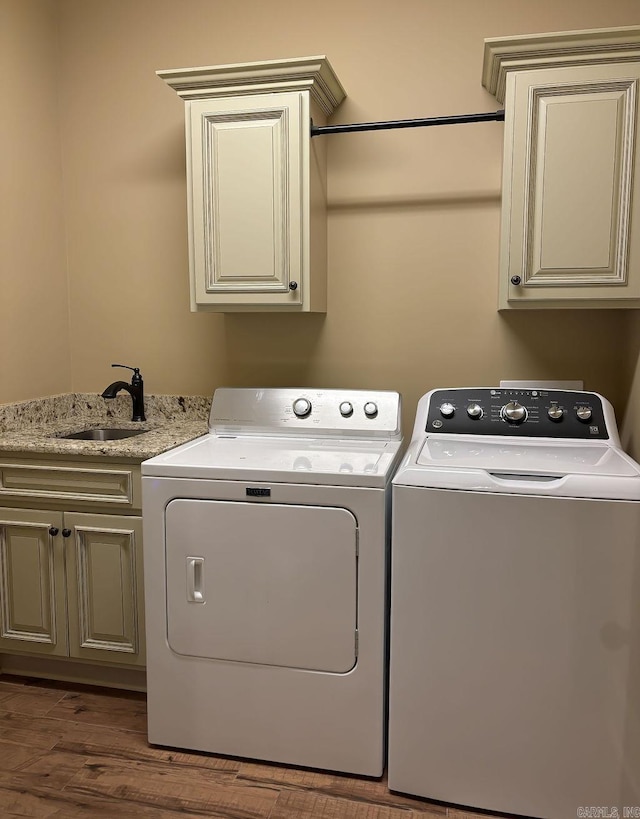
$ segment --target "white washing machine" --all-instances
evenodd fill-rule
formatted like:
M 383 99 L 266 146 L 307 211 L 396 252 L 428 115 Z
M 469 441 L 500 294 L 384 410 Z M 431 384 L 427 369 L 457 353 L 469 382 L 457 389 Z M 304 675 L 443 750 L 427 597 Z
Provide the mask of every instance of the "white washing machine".
M 401 451 L 400 398 L 396 392 L 287 389 L 218 389 L 213 397 L 208 434 L 142 464 L 147 648 L 148 732 L 150 743 L 374 776 L 382 775 L 384 763 L 387 593 L 390 481 Z
M 577 816 L 634 816 L 640 814 L 640 467 L 621 450 L 612 407 L 602 396 L 587 392 L 466 388 L 434 390 L 420 399 L 411 444 L 393 481 L 393 511 L 389 734 L 389 787 L 393 790 L 477 808 L 550 819 L 572 819 Z

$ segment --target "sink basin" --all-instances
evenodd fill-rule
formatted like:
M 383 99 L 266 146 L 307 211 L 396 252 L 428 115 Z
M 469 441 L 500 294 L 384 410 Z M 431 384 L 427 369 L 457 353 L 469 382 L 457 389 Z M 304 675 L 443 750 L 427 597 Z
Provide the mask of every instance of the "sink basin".
M 135 429 L 101 428 L 93 428 L 73 433 L 57 436 L 66 439 L 96 441 L 108 441 L 124 439 L 142 434 L 149 430 Z

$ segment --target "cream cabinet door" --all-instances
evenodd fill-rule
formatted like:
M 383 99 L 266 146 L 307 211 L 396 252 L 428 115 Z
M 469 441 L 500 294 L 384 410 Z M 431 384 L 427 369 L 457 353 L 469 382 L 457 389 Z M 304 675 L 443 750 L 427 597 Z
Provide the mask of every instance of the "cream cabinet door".
M 68 600 L 69 656 L 118 663 L 144 665 L 144 613 L 142 545 L 142 520 L 138 517 L 65 513 L 66 557 Z
M 0 651 L 35 653 L 66 656 L 68 652 L 66 618 L 63 540 L 60 535 L 63 525 L 62 513 L 2 508 L 0 515 Z
M 305 282 L 302 274 L 304 233 L 307 228 L 309 113 L 308 93 L 288 92 L 188 101 L 186 113 L 191 286 L 193 309 L 236 307 L 240 309 L 261 308 L 299 308 L 303 302 Z
M 500 308 L 525 307 L 640 307 L 640 202 L 633 203 L 633 195 L 640 191 L 640 163 L 636 159 L 638 87 L 640 83 L 640 61 L 617 64 L 576 66 L 512 72 L 507 76 L 501 261 Z

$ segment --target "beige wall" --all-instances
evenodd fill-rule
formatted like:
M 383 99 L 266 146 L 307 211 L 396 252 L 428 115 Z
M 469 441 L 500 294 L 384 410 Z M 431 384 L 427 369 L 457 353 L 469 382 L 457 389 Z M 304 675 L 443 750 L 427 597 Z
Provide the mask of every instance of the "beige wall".
M 622 445 L 636 460 L 640 461 L 640 315 L 634 312 L 630 318 L 630 331 L 627 338 L 626 359 L 628 369 L 627 378 L 628 387 L 625 404 L 618 416 L 620 427 Z
M 61 156 L 57 99 L 58 77 L 57 4 L 51 0 L 0 0 L 0 74 L 2 78 L 2 107 L 0 137 L 0 403 L 68 391 L 71 385 L 67 280 L 64 241 L 61 187 Z
M 57 0 L 60 41 L 59 84 L 68 247 L 72 386 L 76 390 L 100 391 L 114 376 L 108 365 L 115 360 L 141 367 L 148 392 L 209 393 L 218 385 L 318 385 L 399 389 L 404 395 L 407 430 L 419 396 L 433 386 L 495 383 L 501 378 L 580 378 L 612 399 L 620 416 L 624 411 L 634 366 L 635 313 L 607 311 L 541 312 L 506 316 L 497 314 L 497 274 L 503 125 L 497 123 L 328 137 L 329 165 L 329 304 L 327 316 L 193 314 L 189 313 L 183 118 L 183 103 L 155 74 L 156 69 L 327 54 L 349 95 L 332 120 L 346 122 L 474 112 L 500 107 L 480 83 L 484 38 L 522 33 L 638 24 L 637 0 L 537 0 L 397 0 L 323 0 L 244 0 Z

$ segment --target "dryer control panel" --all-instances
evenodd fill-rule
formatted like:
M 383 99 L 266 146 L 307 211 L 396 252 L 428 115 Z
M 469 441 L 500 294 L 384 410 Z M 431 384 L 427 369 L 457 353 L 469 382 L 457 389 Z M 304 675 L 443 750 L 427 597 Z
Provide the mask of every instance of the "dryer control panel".
M 599 395 L 590 392 L 576 391 L 499 388 L 452 388 L 432 391 L 429 402 L 426 428 L 426 432 L 480 435 L 502 435 L 512 437 L 541 437 L 550 438 L 604 440 L 609 438 L 601 399 Z
M 209 431 L 225 435 L 283 435 L 320 437 L 401 440 L 400 408 L 401 402 L 399 392 L 386 391 L 292 388 L 219 388 L 214 392 L 209 421 Z

